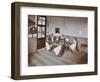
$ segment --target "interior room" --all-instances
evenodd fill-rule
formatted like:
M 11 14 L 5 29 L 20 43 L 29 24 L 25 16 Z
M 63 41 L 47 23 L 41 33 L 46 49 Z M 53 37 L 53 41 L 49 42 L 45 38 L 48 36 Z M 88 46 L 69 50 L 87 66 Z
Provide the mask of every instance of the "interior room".
M 87 64 L 88 62 L 88 18 L 84 17 L 74 17 L 56 16 L 52 16 L 34 15 L 28 15 L 28 66 L 44 66 L 61 65 L 66 65 Z

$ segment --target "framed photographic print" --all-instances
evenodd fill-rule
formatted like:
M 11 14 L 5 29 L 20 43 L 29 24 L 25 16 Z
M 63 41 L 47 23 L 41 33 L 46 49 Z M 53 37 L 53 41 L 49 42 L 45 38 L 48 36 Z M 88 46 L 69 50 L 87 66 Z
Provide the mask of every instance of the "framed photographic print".
M 19 2 L 15 2 L 10 5 L 12 5 L 11 10 L 12 8 L 11 23 L 11 36 L 12 38 L 11 42 L 12 46 L 11 52 L 12 50 L 11 61 L 11 76 L 12 78 L 17 80 L 22 79 L 26 79 L 47 78 L 62 77 L 75 76 L 92 75 L 96 75 L 97 73 L 97 7 L 85 6 L 68 5 L 48 4 Z

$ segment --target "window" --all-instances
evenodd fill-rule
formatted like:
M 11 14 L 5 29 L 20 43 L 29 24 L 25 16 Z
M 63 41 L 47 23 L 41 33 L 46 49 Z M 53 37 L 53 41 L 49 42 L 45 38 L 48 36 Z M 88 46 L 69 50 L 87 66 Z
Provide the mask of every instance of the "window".
M 55 33 L 60 33 L 60 28 L 55 28 Z

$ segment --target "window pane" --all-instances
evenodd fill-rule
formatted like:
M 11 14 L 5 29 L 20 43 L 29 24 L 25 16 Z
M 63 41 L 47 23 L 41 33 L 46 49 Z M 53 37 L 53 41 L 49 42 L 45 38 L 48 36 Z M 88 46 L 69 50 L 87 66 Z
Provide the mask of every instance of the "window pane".
M 42 21 L 42 25 L 45 25 L 45 21 Z
M 41 27 L 39 25 L 38 27 L 38 33 L 42 32 L 41 31 Z
M 41 25 L 41 21 L 39 20 L 38 19 L 38 24 Z
M 45 37 L 45 31 L 42 31 L 42 37 Z
M 41 36 L 41 33 L 38 33 L 38 38 L 41 38 L 42 34 Z
M 45 30 L 45 27 L 42 27 L 42 32 L 46 31 Z
M 45 37 L 45 35 L 42 35 L 42 37 Z

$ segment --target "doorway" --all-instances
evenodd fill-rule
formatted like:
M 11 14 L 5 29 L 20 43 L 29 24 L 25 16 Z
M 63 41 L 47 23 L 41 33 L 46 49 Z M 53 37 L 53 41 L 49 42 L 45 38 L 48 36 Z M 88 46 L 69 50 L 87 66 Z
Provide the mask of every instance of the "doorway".
M 37 37 L 37 50 L 45 47 L 45 43 L 46 35 L 46 16 L 37 16 L 37 30 L 38 28 Z

